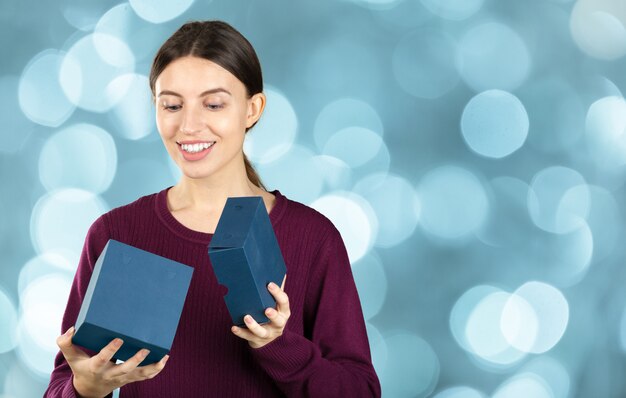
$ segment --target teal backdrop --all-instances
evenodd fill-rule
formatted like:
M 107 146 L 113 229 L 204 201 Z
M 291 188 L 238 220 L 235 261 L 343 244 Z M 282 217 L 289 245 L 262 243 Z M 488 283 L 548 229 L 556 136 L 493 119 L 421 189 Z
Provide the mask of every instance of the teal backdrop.
M 622 95 L 626 82 L 626 9 L 622 0 L 255 0 L 201 0 L 59 1 L 3 0 L 0 9 L 0 398 L 41 397 L 52 369 L 61 319 L 88 226 L 102 213 L 174 184 L 180 175 L 163 148 L 156 126 L 147 77 L 153 56 L 160 44 L 186 20 L 221 19 L 233 25 L 251 41 L 261 59 L 268 102 L 260 123 L 249 133 L 244 149 L 268 187 L 319 210 L 336 224 L 347 246 L 366 321 L 373 360 L 386 397 L 501 398 L 626 397 L 626 310 L 624 225 L 626 165 L 626 103 Z

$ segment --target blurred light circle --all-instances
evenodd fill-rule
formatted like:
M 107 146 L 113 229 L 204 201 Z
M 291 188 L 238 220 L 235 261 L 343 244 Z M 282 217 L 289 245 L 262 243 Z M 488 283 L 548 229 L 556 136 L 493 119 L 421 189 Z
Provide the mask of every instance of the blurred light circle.
M 46 142 L 39 157 L 39 176 L 42 183 L 47 190 L 51 190 L 59 188 L 78 188 L 95 193 L 101 193 L 107 190 L 111 184 L 115 175 L 117 167 L 117 152 L 115 143 L 110 135 L 104 130 L 96 126 L 88 124 L 75 124 L 60 131 L 51 136 Z
M 115 105 L 109 114 L 116 127 L 116 132 L 122 137 L 132 140 L 138 140 L 147 136 L 156 129 L 154 114 L 154 108 L 152 102 L 152 96 L 149 86 L 148 78 L 143 75 L 131 73 L 119 76 L 114 79 L 109 86 L 109 89 L 116 90 L 118 89 L 126 92 Z
M 626 162 L 626 102 L 622 97 L 610 96 L 596 101 L 590 106 L 586 116 L 585 129 L 585 135 L 587 144 L 596 164 L 601 167 L 607 169 L 611 169 L 623 166 Z
M 519 99 L 510 93 L 499 90 L 488 90 L 477 95 L 470 100 L 464 109 L 461 120 L 461 128 L 464 140 L 472 150 L 481 155 L 494 158 L 501 158 L 509 155 L 522 147 L 528 135 L 529 125 L 528 115 L 523 105 Z
M 584 93 L 594 100 L 594 101 L 605 97 L 615 96 L 618 97 L 623 97 L 621 89 L 617 86 L 615 82 L 603 75 L 599 74 L 588 76 L 582 82 L 585 88 Z
M 454 40 L 439 30 L 427 29 L 420 29 L 405 36 L 400 40 L 393 52 L 392 59 L 392 66 L 395 78 L 401 88 L 411 95 L 420 98 L 432 99 L 440 97 L 454 88 L 459 80 L 459 76 L 454 66 L 454 55 L 456 51 L 456 44 Z
M 263 91 L 267 97 L 267 104 L 262 116 L 254 127 L 246 134 L 246 138 L 244 142 L 244 151 L 251 161 L 259 163 L 267 163 L 272 161 L 287 153 L 294 143 L 298 128 L 298 122 L 296 114 L 291 104 L 284 94 L 273 88 L 267 88 Z
M 454 166 L 443 166 L 428 172 L 422 179 L 418 186 L 417 193 L 421 203 L 421 226 L 427 232 L 444 239 L 455 239 L 462 238 L 479 228 L 483 223 L 489 209 L 489 205 L 486 194 L 480 181 L 470 171 Z
M 1 373 L 5 375 L 3 393 L 0 397 L 5 398 L 38 397 L 42 397 L 50 381 L 50 374 L 34 373 L 29 369 L 13 357 L 8 371 Z M 46 358 L 50 363 L 52 365 L 53 358 Z
M 553 348 L 559 341 L 563 335 L 567 327 L 569 319 L 569 306 L 567 301 L 563 295 L 559 290 L 552 286 L 542 282 L 532 281 L 524 284 L 515 291 L 511 297 L 521 298 L 531 305 L 537 320 L 539 326 L 538 331 L 529 351 L 536 354 L 541 354 Z M 527 312 L 522 315 L 521 322 L 522 329 L 528 327 L 528 321 L 530 321 L 529 312 Z M 527 333 L 526 328 L 523 332 Z
M 442 18 L 455 21 L 467 19 L 479 11 L 485 0 L 421 0 L 421 3 L 430 11 L 434 14 Z
M 457 386 L 455 387 L 451 387 L 444 390 L 435 395 L 434 398 L 486 398 L 485 394 L 477 390 L 470 387 L 464 386 Z
M 555 398 L 550 388 L 542 378 L 533 373 L 526 372 L 518 374 L 507 380 L 496 390 L 492 397 L 495 398 L 526 398 L 530 397 L 537 398 Z
M 105 112 L 111 109 L 126 93 L 129 87 L 122 84 L 131 82 L 117 80 L 113 86 L 109 86 L 115 78 L 125 74 L 133 72 L 135 65 L 134 55 L 124 42 L 112 36 L 99 33 L 88 35 L 79 40 L 70 48 L 61 65 L 60 74 L 60 84 L 67 98 L 74 104 L 83 109 L 94 112 Z
M 342 160 L 351 167 L 359 167 L 366 163 L 375 157 L 383 144 L 382 138 L 377 134 L 365 128 L 359 127 L 348 127 L 338 131 L 327 140 L 322 153 L 327 156 L 331 156 Z
M 564 367 L 562 363 L 557 360 L 546 355 L 542 355 L 529 362 L 522 368 L 522 372 L 529 372 L 537 375 L 546 382 L 547 385 L 549 386 L 554 398 L 566 398 L 570 396 L 570 377 L 568 372 Z
M 501 326 L 501 322 L 503 311 L 511 295 L 503 291 L 497 291 L 487 295 L 481 300 L 477 304 L 471 311 L 466 323 L 465 330 L 466 340 L 473 354 L 490 363 L 501 365 L 511 365 L 522 359 L 526 354 L 512 346 L 507 340 L 504 334 Z
M 355 184 L 353 191 L 365 198 L 375 211 L 378 221 L 379 231 L 377 235 L 376 245 L 382 247 L 392 247 L 406 240 L 413 234 L 418 222 L 419 214 L 416 210 L 420 208 L 419 201 L 414 189 L 407 180 L 395 175 L 383 173 L 375 173 L 364 178 Z
M 130 67 L 134 68 L 135 58 L 133 53 L 125 42 L 114 36 L 108 34 L 98 33 L 93 33 L 91 36 L 92 43 L 89 44 L 95 49 L 98 56 L 106 63 L 111 66 L 123 68 Z
M 68 275 L 58 275 L 50 274 L 37 279 L 30 283 L 21 296 L 19 330 L 20 342 L 18 346 L 18 354 L 21 360 L 36 374 L 42 376 L 49 376 L 53 368 L 53 361 L 58 349 L 56 345 L 56 338 L 60 335 L 62 319 L 72 283 L 72 278 Z
M 86 233 L 93 222 L 101 215 L 109 209 L 101 198 L 90 192 L 78 189 L 65 189 L 48 193 L 39 199 L 32 210 L 30 225 L 31 240 L 37 253 L 41 253 L 49 251 L 68 250 L 81 253 Z
M 291 148 L 286 154 L 271 162 L 255 165 L 266 187 L 271 190 L 277 189 L 288 197 L 304 203 L 309 203 L 315 200 L 321 194 L 324 182 L 324 173 L 318 168 L 318 164 L 312 151 L 305 147 L 295 144 Z
M 501 290 L 493 286 L 487 285 L 479 285 L 471 288 L 461 295 L 461 296 L 455 303 L 450 314 L 449 326 L 452 335 L 461 348 L 469 352 L 473 352 L 472 347 L 470 346 L 465 333 L 467 323 L 474 308 L 486 297 L 494 293 L 501 292 Z
M 0 354 L 13 350 L 17 344 L 17 331 L 18 321 L 16 309 L 12 301 L 4 291 L 0 289 Z
M 603 60 L 613 60 L 626 55 L 626 30 L 623 26 L 626 22 L 626 14 L 623 9 L 623 5 L 620 1 L 612 0 L 578 0 L 572 9 L 570 21 L 570 30 L 574 41 L 583 52 L 592 57 Z
M 53 49 L 48 49 L 39 53 L 29 61 L 22 73 L 19 86 L 19 103 L 22 110 L 29 119 L 39 124 L 52 127 L 57 127 L 67 120 L 77 107 L 68 100 L 59 83 L 60 66 L 63 59 L 63 54 Z
M 135 55 L 137 60 L 148 59 L 152 58 L 162 43 L 163 37 L 171 34 L 166 24 L 156 26 L 137 15 L 130 4 L 127 1 L 111 8 L 102 15 L 95 26 L 94 33 L 103 34 L 113 36 L 126 43 Z M 106 51 L 106 48 L 101 49 Z
M 588 217 L 591 205 L 591 197 L 589 185 L 584 184 L 569 188 L 563 195 L 558 205 L 556 212 L 556 223 L 558 230 L 571 230 L 582 225 Z M 579 217 L 579 221 L 574 221 L 574 217 Z
M 94 29 L 94 33 L 103 34 L 113 36 L 122 41 L 128 39 L 132 31 L 133 23 L 138 16 L 134 11 L 132 7 L 129 3 L 121 3 L 111 8 L 100 17 Z
M 503 335 L 507 342 L 515 348 L 524 352 L 530 352 L 537 339 L 539 324 L 539 320 L 534 309 L 525 298 L 515 294 L 511 294 L 508 298 L 504 306 L 500 319 L 500 327 Z
M 176 1 L 154 0 L 129 0 L 129 2 L 134 11 L 142 18 L 155 24 L 169 21 L 183 14 L 194 2 L 194 0 L 180 0 Z
M 331 190 L 348 190 L 353 185 L 351 184 L 352 178 L 352 169 L 342 160 L 331 156 L 321 155 L 313 157 L 320 170 L 323 172 L 326 186 Z
M 19 343 L 16 349 L 17 356 L 24 365 L 28 368 L 31 380 L 35 376 L 38 378 L 49 378 L 54 368 L 54 360 L 55 356 L 59 350 L 57 346 L 56 349 L 48 348 L 38 344 L 26 328 L 23 322 L 20 321 L 18 328 L 18 335 Z M 60 322 L 59 329 L 55 335 L 53 341 L 60 335 Z
M 316 145 L 319 150 L 323 150 L 328 140 L 332 137 L 335 132 L 350 127 L 362 127 L 383 136 L 384 128 L 380 117 L 377 112 L 372 106 L 365 102 L 354 98 L 341 98 L 330 103 L 325 106 L 316 118 L 314 128 L 314 137 Z
M 368 322 L 365 323 L 370 347 L 371 350 L 372 362 L 377 374 L 381 374 L 383 372 L 386 365 L 388 354 L 386 343 L 383 337 L 379 331 L 375 326 Z
M 340 233 L 345 244 L 351 264 L 354 264 L 367 254 L 376 238 L 377 228 L 378 228 L 376 216 L 367 202 L 359 196 L 350 192 L 342 191 L 337 191 L 320 197 L 309 205 L 324 215 L 331 220 Z
M 364 318 L 368 320 L 377 315 L 383 306 L 387 293 L 387 280 L 385 270 L 379 257 L 371 252 L 352 264 L 352 269 L 353 275 L 360 297 Z
M 21 316 L 20 323 L 23 331 L 29 334 L 35 344 L 49 351 L 53 352 L 58 349 L 56 342 L 56 338 L 61 330 L 61 323 L 72 283 L 72 277 L 68 274 L 48 274 L 34 280 L 26 287 L 21 296 Z
M 529 72 L 531 62 L 528 50 L 520 36 L 509 27 L 501 23 L 489 22 L 477 26 L 469 30 L 463 37 L 458 45 L 457 64 L 460 75 L 469 86 L 476 91 L 481 91 L 490 89 L 513 90 L 519 87 L 525 80 Z
M 369 159 L 363 164 L 357 167 L 352 169 L 355 178 L 363 178 L 367 176 L 372 174 L 379 173 L 385 174 L 389 171 L 391 160 L 389 150 L 386 145 L 384 141 L 381 141 L 381 144 L 378 150 L 373 157 Z
M 386 338 L 388 357 L 386 367 L 380 376 L 383 396 L 396 397 L 400 398 L 404 397 L 427 396 L 433 391 L 439 378 L 440 370 L 439 360 L 435 352 L 426 341 L 414 334 L 403 332 Z
M 2 134 L 3 138 L 0 142 L 0 153 L 15 153 L 21 150 L 24 144 L 31 134 L 34 126 L 33 122 L 25 116 L 19 104 L 19 81 L 17 77 L 10 75 L 0 76 L 0 91 L 4 94 L 0 96 L 0 116 L 3 122 L 3 127 Z
M 541 266 L 541 276 L 544 280 L 559 286 L 570 286 L 581 281 L 589 269 L 594 251 L 594 238 L 588 225 L 583 220 L 579 228 L 571 232 L 563 234 L 556 234 L 547 232 L 543 234 L 537 234 L 536 242 L 531 248 L 531 253 L 530 261 Z
M 552 166 L 542 170 L 533 177 L 528 197 L 528 209 L 532 220 L 541 229 L 554 233 L 564 233 L 571 232 L 579 228 L 584 224 L 589 212 L 590 202 L 589 191 L 583 176 L 575 170 L 561 166 Z M 580 189 L 570 190 L 573 188 L 581 185 Z
M 67 271 L 75 271 L 78 265 L 70 263 L 67 257 L 60 253 L 56 252 L 46 252 L 35 257 L 29 260 L 20 271 L 18 281 L 18 293 L 21 297 L 27 287 L 34 281 L 42 277 L 52 274 L 58 274 Z
M 608 96 L 595 101 L 589 108 L 586 121 L 586 128 L 588 133 L 601 143 L 611 144 L 614 140 L 619 139 L 623 136 L 626 125 L 626 102 L 623 97 L 612 96 Z
M 70 25 L 81 31 L 87 32 L 93 29 L 101 15 L 105 12 L 108 2 L 93 2 L 89 1 L 85 2 L 77 2 L 70 0 L 61 0 L 59 6 L 64 18 L 67 22 Z

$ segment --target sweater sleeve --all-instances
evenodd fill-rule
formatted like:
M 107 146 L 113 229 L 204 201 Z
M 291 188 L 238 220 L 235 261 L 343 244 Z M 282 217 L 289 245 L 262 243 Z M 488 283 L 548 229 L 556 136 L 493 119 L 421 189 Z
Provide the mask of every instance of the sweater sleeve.
M 286 328 L 282 335 L 263 347 L 251 351 L 260 365 L 273 379 L 279 388 L 289 397 L 380 397 L 381 393 L 379 381 L 372 364 L 365 324 L 358 295 L 345 246 L 339 232 L 333 227 L 320 249 L 309 279 L 304 306 L 305 319 L 309 319 L 311 340 Z
M 61 333 L 63 333 L 72 326 L 74 326 L 90 280 L 95 264 L 99 256 L 109 239 L 109 233 L 105 221 L 105 216 L 101 216 L 92 224 L 88 231 L 82 251 L 77 269 L 70 292 L 62 323 Z M 62 353 L 59 351 L 56 356 L 54 363 L 54 369 L 51 375 L 49 386 L 44 394 L 44 398 L 74 398 L 78 396 L 73 386 L 73 373 Z M 96 352 L 80 348 L 92 357 Z M 113 397 L 111 392 L 107 397 Z

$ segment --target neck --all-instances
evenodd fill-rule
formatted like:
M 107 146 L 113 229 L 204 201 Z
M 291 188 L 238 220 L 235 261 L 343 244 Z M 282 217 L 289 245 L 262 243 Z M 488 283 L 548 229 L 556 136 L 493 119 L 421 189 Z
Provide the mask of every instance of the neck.
M 222 211 L 228 197 L 239 196 L 259 196 L 264 191 L 256 186 L 249 180 L 245 171 L 245 167 L 241 167 L 236 173 L 227 176 L 226 173 L 221 173 L 204 178 L 193 178 L 183 175 L 177 184 L 169 190 L 169 195 L 170 203 L 174 210 L 179 209 L 192 209 L 202 211 Z

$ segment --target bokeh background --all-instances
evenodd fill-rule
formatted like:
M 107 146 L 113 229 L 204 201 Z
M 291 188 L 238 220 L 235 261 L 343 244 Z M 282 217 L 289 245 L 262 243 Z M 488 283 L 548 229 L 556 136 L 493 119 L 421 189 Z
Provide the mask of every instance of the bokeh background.
M 626 149 L 626 105 L 621 92 L 626 82 L 626 7 L 623 0 L 338 0 L 294 1 L 200 0 L 60 1 L 6 0 L 0 4 L 0 384 L 0 398 L 42 396 L 57 352 L 55 341 L 87 227 L 102 213 L 173 184 L 180 175 L 162 146 L 156 127 L 147 78 L 152 58 L 160 44 L 184 22 L 194 19 L 223 19 L 239 29 L 255 46 L 263 67 L 268 105 L 260 122 L 248 136 L 245 149 L 267 185 L 326 214 L 337 225 L 346 243 L 364 310 L 374 362 L 386 397 L 502 398 L 626 397 L 626 296 L 623 239 Z

